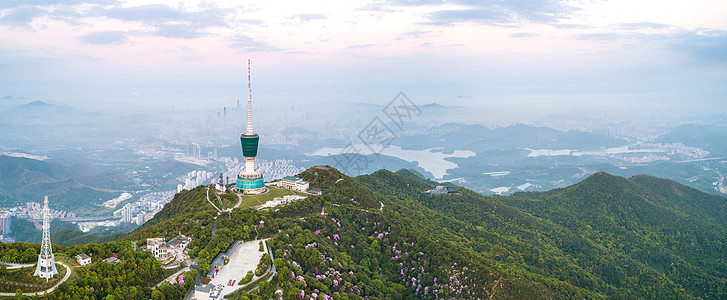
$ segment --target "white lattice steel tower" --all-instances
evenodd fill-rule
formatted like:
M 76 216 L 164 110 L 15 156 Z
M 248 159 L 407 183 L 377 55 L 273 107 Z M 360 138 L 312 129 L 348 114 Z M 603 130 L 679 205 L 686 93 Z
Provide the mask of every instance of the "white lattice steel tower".
M 33 276 L 38 276 L 42 278 L 46 278 L 46 282 L 58 272 L 55 265 L 54 256 L 52 252 L 50 234 L 50 218 L 48 204 L 48 196 L 45 196 L 43 214 L 43 224 L 42 243 L 36 270 Z

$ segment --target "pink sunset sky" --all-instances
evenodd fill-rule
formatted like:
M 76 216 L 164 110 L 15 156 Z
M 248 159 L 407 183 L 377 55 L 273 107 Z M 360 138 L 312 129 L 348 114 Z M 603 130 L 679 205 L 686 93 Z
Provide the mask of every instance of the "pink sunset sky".
M 246 95 L 246 59 L 253 61 L 253 90 L 256 96 L 277 104 L 302 101 L 361 101 L 384 102 L 400 91 L 425 102 L 454 103 L 534 103 L 547 106 L 564 101 L 645 101 L 721 103 L 727 92 L 727 1 L 465 1 L 209 1 L 195 2 L 163 1 L 3 0 L 0 9 L 0 95 L 58 101 L 93 107 L 122 107 L 131 103 L 138 105 L 192 107 L 229 104 Z

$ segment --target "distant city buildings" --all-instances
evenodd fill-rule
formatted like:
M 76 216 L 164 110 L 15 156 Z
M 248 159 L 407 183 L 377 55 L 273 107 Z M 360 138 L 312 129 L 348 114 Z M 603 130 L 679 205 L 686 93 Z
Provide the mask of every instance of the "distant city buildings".
M 134 222 L 132 206 L 131 204 L 127 204 L 123 207 L 122 214 L 122 222 L 125 223 L 130 223 Z
M 5 236 L 9 235 L 12 233 L 11 228 L 11 220 L 12 216 L 9 211 L 2 211 L 4 212 L 0 212 L 0 235 Z
M 37 220 L 41 220 L 43 217 L 43 208 L 40 203 L 34 202 L 27 202 L 24 206 L 20 206 L 18 210 L 15 211 L 15 216 L 19 218 L 24 218 Z M 57 210 L 49 209 L 48 214 L 53 218 L 64 220 L 65 219 L 72 219 L 76 218 L 76 214 L 71 212 L 67 212 L 62 210 Z
M 201 155 L 201 146 L 195 143 L 188 143 L 186 146 L 185 151 L 186 149 L 185 154 L 191 156 L 196 157 L 200 157 Z
M 177 193 L 178 193 L 185 189 L 190 190 L 200 185 L 204 185 L 211 182 L 212 177 L 214 173 L 206 171 L 200 170 L 191 171 L 186 174 L 187 175 L 177 179 L 184 182 L 184 184 L 179 184 L 177 187 Z
M 142 225 L 153 218 L 155 216 L 156 212 L 152 212 L 152 213 L 138 213 L 135 219 L 136 225 L 142 226 L 140 225 Z

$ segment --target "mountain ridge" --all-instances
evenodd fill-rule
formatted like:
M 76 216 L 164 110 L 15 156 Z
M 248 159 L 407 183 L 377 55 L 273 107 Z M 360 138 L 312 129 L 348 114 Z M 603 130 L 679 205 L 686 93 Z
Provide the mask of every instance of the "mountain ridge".
M 238 209 L 218 215 L 205 199 L 206 186 L 182 191 L 153 219 L 121 240 L 142 241 L 146 238 L 181 233 L 194 237 L 189 247 L 190 255 L 198 257 L 198 269 L 205 275 L 217 253 L 224 252 L 235 240 L 267 238 L 275 254 L 275 264 L 279 275 L 254 293 L 236 292 L 232 298 L 274 298 L 279 287 L 286 298 L 313 294 L 352 298 L 453 299 L 488 298 L 518 299 L 579 298 L 597 299 L 606 298 L 689 299 L 726 297 L 727 267 L 721 257 L 726 250 L 727 225 L 718 216 L 722 211 L 723 197 L 709 195 L 668 180 L 646 176 L 622 177 L 599 172 L 569 187 L 538 193 L 518 193 L 513 196 L 485 196 L 458 186 L 443 184 L 461 192 L 454 195 L 431 195 L 422 192 L 440 184 L 426 179 L 409 170 L 390 171 L 380 170 L 368 175 L 350 177 L 329 166 L 315 166 L 298 175 L 323 190 L 322 194 L 269 210 Z M 67 236 L 83 242 L 89 239 L 66 232 Z

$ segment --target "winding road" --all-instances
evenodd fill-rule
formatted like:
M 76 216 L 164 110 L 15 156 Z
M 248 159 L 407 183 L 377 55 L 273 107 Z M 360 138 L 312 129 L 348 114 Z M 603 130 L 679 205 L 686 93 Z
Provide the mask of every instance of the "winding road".
M 50 288 L 46 290 L 37 292 L 29 293 L 23 293 L 24 296 L 40 296 L 46 294 L 52 293 L 58 286 L 67 280 L 70 276 L 72 271 L 70 267 L 65 264 L 61 262 L 55 262 L 59 264 L 60 264 L 66 268 L 66 272 L 64 276 L 60 281 Z M 0 293 L 0 296 L 14 296 L 17 294 L 13 293 Z

